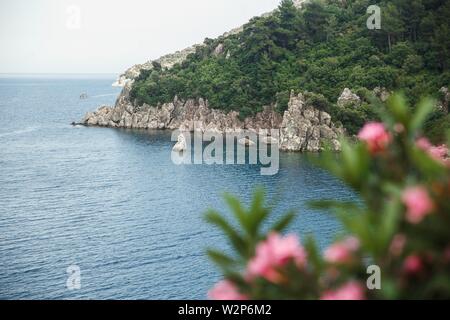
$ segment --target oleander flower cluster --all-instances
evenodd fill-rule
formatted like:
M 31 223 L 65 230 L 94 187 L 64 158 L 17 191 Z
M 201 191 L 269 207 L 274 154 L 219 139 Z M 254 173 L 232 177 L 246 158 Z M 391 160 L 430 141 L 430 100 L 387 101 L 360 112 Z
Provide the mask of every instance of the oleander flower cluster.
M 271 225 L 267 226 L 271 210 L 265 203 L 263 189 L 256 190 L 252 203 L 247 209 L 235 196 L 225 195 L 226 200 L 237 221 L 237 226 L 212 209 L 207 215 L 207 220 L 221 229 L 231 245 L 233 256 L 213 249 L 208 251 L 210 257 L 221 269 L 224 279 L 216 284 L 208 293 L 209 299 L 226 300 L 270 299 L 311 299 L 334 300 L 395 299 L 450 299 L 450 168 L 449 151 L 446 144 L 434 145 L 421 134 L 421 129 L 434 105 L 432 101 L 426 99 L 411 112 L 402 95 L 396 94 L 391 97 L 386 106 L 380 107 L 380 117 L 384 121 L 367 123 L 359 133 L 357 143 L 342 141 L 342 154 L 337 156 L 327 152 L 321 156 L 318 164 L 340 179 L 356 192 L 360 199 L 354 202 L 344 202 L 333 199 L 325 199 L 309 204 L 314 208 L 333 212 L 341 222 L 345 232 L 326 248 L 321 251 L 311 235 L 282 234 L 296 214 L 290 212 Z M 368 266 L 376 266 L 380 271 L 378 285 L 370 286 Z

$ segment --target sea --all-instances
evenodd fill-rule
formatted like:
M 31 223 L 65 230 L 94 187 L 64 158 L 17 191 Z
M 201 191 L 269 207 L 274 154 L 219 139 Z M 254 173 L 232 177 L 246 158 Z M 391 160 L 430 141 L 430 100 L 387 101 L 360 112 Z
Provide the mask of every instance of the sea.
M 206 249 L 210 247 L 233 253 L 221 231 L 205 222 L 205 212 L 212 208 L 233 219 L 223 199 L 224 192 L 236 194 L 247 206 L 256 187 L 263 187 L 274 210 L 269 220 L 274 221 L 291 209 L 298 213 L 288 232 L 296 233 L 301 239 L 312 234 L 322 250 L 342 231 L 342 227 L 329 212 L 313 210 L 308 206 L 309 201 L 321 199 L 356 200 L 355 194 L 335 178 L 315 164 L 320 155 L 289 153 L 280 153 L 280 168 L 278 174 L 270 176 L 261 175 L 260 165 L 176 165 L 171 159 L 171 131 L 147 131 L 71 126 L 71 122 L 81 120 L 86 112 L 104 104 L 113 105 L 121 89 L 111 87 L 116 75 L 4 75 L 0 76 L 0 299 L 153 299 L 206 299 L 208 290 L 221 278 L 220 271 L 206 258 Z

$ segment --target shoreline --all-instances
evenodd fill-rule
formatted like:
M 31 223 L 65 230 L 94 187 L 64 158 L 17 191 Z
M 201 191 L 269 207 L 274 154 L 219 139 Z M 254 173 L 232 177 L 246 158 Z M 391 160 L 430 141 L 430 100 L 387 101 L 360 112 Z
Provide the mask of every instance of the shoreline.
M 280 150 L 284 151 L 307 152 L 321 152 L 324 144 L 330 144 L 333 151 L 340 151 L 341 147 L 339 140 L 341 136 L 345 135 L 344 127 L 335 125 L 327 112 L 319 110 L 311 104 L 303 93 L 295 94 L 291 92 L 287 110 L 282 115 L 272 106 L 265 106 L 261 112 L 242 120 L 236 111 L 225 112 L 221 110 L 210 108 L 208 100 L 201 98 L 197 100 L 191 99 L 184 101 L 175 97 L 173 102 L 163 104 L 157 108 L 147 105 L 136 107 L 130 99 L 130 86 L 126 86 L 119 96 L 114 107 L 108 106 L 101 106 L 96 111 L 87 113 L 81 122 L 72 122 L 72 125 L 77 125 L 116 128 L 172 130 L 177 130 L 181 132 L 206 131 L 214 132 L 241 131 L 245 130 L 258 132 L 265 130 L 280 129 Z

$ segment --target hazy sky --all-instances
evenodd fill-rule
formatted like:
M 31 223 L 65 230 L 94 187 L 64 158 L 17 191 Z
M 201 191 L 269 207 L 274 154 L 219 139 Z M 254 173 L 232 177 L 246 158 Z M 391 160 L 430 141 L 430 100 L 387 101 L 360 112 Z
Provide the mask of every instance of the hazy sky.
M 120 73 L 133 64 L 140 63 L 203 41 L 205 37 L 215 37 L 246 22 L 253 16 L 270 11 L 276 7 L 281 0 L 125 0 L 0 0 L 0 73 Z

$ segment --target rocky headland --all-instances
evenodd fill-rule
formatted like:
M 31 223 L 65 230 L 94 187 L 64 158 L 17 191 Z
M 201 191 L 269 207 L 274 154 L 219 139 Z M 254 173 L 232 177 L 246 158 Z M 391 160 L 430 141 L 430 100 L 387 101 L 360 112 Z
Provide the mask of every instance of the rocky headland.
M 296 94 L 292 93 L 290 99 L 287 111 L 282 115 L 276 111 L 273 106 L 266 106 L 263 111 L 254 116 L 241 120 L 238 112 L 233 111 L 228 113 L 210 107 L 207 99 L 189 99 L 185 101 L 176 97 L 173 101 L 156 107 L 147 105 L 138 106 L 134 105 L 129 96 L 131 85 L 126 84 L 116 102 L 115 107 L 103 106 L 93 112 L 88 112 L 80 124 L 91 126 L 152 130 L 169 130 L 192 131 L 196 130 L 218 132 L 250 130 L 254 131 L 276 129 L 280 129 L 280 149 L 286 151 L 311 152 L 317 152 L 321 151 L 325 143 L 329 143 L 335 151 L 340 151 L 339 136 L 344 134 L 344 129 L 334 124 L 329 114 L 319 110 L 309 104 L 303 93 Z
M 130 93 L 134 80 L 140 75 L 143 70 L 152 70 L 156 65 L 169 69 L 175 65 L 184 61 L 188 55 L 195 52 L 196 48 L 204 44 L 197 44 L 172 54 L 165 55 L 158 59 L 135 65 L 119 76 L 113 86 L 121 86 L 123 89 L 114 106 L 102 106 L 95 111 L 87 113 L 80 124 L 88 126 L 150 130 L 169 130 L 192 131 L 196 130 L 218 132 L 252 130 L 257 132 L 262 129 L 266 130 L 279 129 L 279 145 L 281 150 L 287 151 L 310 152 L 320 152 L 326 142 L 336 151 L 340 151 L 339 136 L 344 134 L 344 129 L 334 124 L 329 114 L 317 109 L 310 104 L 302 93 L 291 95 L 287 110 L 283 115 L 276 111 L 274 106 L 265 106 L 262 112 L 242 120 L 236 110 L 226 113 L 210 106 L 207 99 L 194 99 L 182 100 L 177 97 L 171 102 L 156 106 L 143 105 L 139 106 L 130 98 Z M 222 35 L 223 38 L 242 32 L 243 27 L 238 27 Z M 223 51 L 223 46 L 218 45 L 213 54 L 229 54 Z M 294 4 L 297 8 L 302 6 L 305 0 L 295 0 Z M 267 138 L 269 144 L 275 142 L 273 138 Z M 263 15 L 272 15 L 272 11 Z

